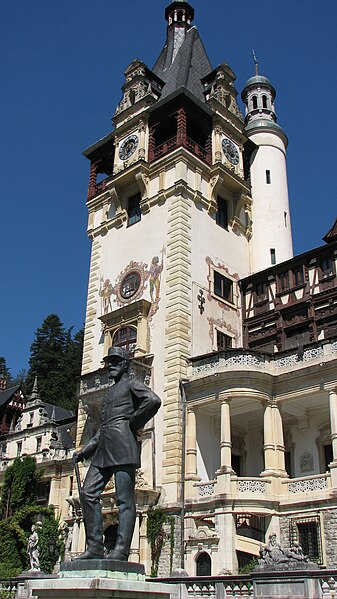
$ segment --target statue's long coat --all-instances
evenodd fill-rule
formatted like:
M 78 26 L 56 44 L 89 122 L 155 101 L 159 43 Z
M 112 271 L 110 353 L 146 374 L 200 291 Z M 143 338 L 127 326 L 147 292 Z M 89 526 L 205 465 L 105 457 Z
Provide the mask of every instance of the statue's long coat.
M 155 414 L 158 410 L 161 402 L 159 397 L 140 381 L 135 379 L 131 379 L 125 373 L 116 384 L 110 387 L 102 401 L 102 425 L 96 434 L 82 450 L 84 457 L 88 458 L 93 456 L 91 464 L 99 468 L 111 467 L 129 464 L 140 468 L 140 444 L 137 440 L 137 431 L 142 428 Z

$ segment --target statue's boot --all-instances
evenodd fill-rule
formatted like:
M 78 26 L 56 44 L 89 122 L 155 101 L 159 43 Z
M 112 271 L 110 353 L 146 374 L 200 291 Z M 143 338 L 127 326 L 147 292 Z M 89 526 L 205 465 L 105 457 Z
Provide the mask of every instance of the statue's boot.
M 102 559 L 103 557 L 103 551 L 99 551 L 95 552 L 90 550 L 91 549 L 88 549 L 78 556 L 72 559 L 74 560 L 72 561 L 83 560 Z
M 109 559 L 119 561 L 128 561 L 128 554 L 127 554 L 121 550 L 117 549 L 119 548 L 114 548 L 112 551 L 107 554 L 106 559 Z

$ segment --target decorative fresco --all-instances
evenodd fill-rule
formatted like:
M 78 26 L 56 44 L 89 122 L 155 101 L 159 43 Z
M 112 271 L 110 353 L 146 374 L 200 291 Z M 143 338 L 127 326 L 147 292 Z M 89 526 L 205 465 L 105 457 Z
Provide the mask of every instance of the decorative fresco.
M 161 276 L 163 269 L 163 257 L 165 252 L 163 248 L 159 255 L 152 258 L 150 266 L 143 262 L 131 261 L 117 277 L 114 286 L 109 279 L 105 279 L 102 275 L 100 282 L 99 296 L 101 297 L 101 314 L 104 315 L 113 311 L 112 298 L 118 308 L 122 307 L 141 298 L 148 284 L 151 301 L 151 306 L 148 317 L 152 318 L 154 314 L 158 311 L 160 299 Z
M 100 282 L 99 296 L 101 297 L 101 314 L 107 314 L 112 311 L 112 307 L 111 296 L 113 293 L 113 287 L 109 279 L 104 280 L 104 277 L 101 277 Z

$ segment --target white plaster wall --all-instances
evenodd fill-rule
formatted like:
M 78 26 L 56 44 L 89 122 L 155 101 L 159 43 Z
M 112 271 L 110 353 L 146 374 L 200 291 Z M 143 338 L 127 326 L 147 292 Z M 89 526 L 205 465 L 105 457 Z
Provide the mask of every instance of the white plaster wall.
M 271 266 L 270 249 L 276 249 L 276 262 L 279 263 L 291 258 L 293 253 L 287 179 L 285 147 L 281 139 L 276 135 L 266 132 L 254 133 L 249 136 L 259 147 L 252 161 L 251 170 L 252 197 L 253 201 L 252 210 L 253 232 L 250 244 L 253 273 Z M 266 184 L 266 170 L 270 170 L 271 178 L 271 184 Z M 287 221 L 285 225 L 285 212 Z
M 125 225 L 118 229 L 112 229 L 100 238 L 102 246 L 99 258 L 99 276 L 96 282 L 96 318 L 93 343 L 94 353 L 90 369 L 95 370 L 100 367 L 104 352 L 104 338 L 102 334 L 101 323 L 98 318 L 103 314 L 102 299 L 99 295 L 100 285 L 100 278 L 109 279 L 112 285 L 116 285 L 116 280 L 120 273 L 128 266 L 131 261 L 146 263 L 150 267 L 151 261 L 154 256 L 158 256 L 160 260 L 164 254 L 164 269 L 165 265 L 166 210 L 166 205 L 152 207 L 151 212 L 142 215 L 141 221 L 129 227 Z M 159 310 L 153 319 L 150 329 L 151 346 L 150 351 L 155 354 L 162 351 L 163 338 L 158 334 L 156 339 L 155 331 L 159 329 L 153 324 L 161 321 L 159 314 L 162 310 L 163 304 L 159 303 Z M 149 285 L 147 280 L 142 298 L 150 301 Z M 163 270 L 161 277 L 161 299 L 165 298 L 164 284 L 165 274 Z M 112 311 L 120 307 L 116 301 L 116 295 L 111 294 Z
M 233 347 L 238 347 L 242 345 L 240 320 L 241 316 L 241 304 L 238 284 L 234 283 L 235 302 L 233 306 L 212 297 L 210 293 L 210 284 L 208 280 L 210 270 L 205 258 L 210 257 L 215 267 L 221 266 L 228 269 L 228 275 L 237 278 L 247 276 L 249 272 L 248 242 L 243 234 L 236 233 L 229 227 L 228 231 L 217 225 L 214 218 L 210 216 L 199 202 L 196 206 L 193 202 L 192 209 L 192 303 L 193 307 L 192 316 L 192 329 L 193 333 L 192 346 L 192 355 L 198 355 L 210 352 L 216 349 L 216 339 L 213 334 L 216 327 L 233 338 Z M 202 288 L 205 300 L 203 315 L 198 308 L 199 301 L 197 297 Z M 223 271 L 225 277 L 227 272 Z
M 214 480 L 216 470 L 220 468 L 220 440 L 214 432 L 213 418 L 204 414 L 197 414 L 197 472 L 202 481 Z
M 245 446 L 246 454 L 245 467 L 245 471 L 244 476 L 259 476 L 264 469 L 263 446 L 263 435 L 262 430 L 255 427 L 249 427 L 249 430 L 245 438 Z M 262 421 L 261 426 L 262 428 Z

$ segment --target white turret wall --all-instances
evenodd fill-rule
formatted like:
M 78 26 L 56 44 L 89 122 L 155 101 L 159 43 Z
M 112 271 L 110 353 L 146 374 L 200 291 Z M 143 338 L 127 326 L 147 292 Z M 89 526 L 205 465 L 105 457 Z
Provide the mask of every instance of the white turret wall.
M 272 265 L 272 253 L 275 252 L 275 263 L 279 263 L 291 258 L 293 254 L 291 226 L 288 193 L 285 146 L 281 138 L 273 133 L 260 131 L 249 135 L 250 139 L 260 148 L 253 154 L 251 165 L 252 204 L 252 228 L 253 232 L 250 244 L 251 266 L 253 272 L 264 269 Z M 267 170 L 270 174 L 267 180 Z

